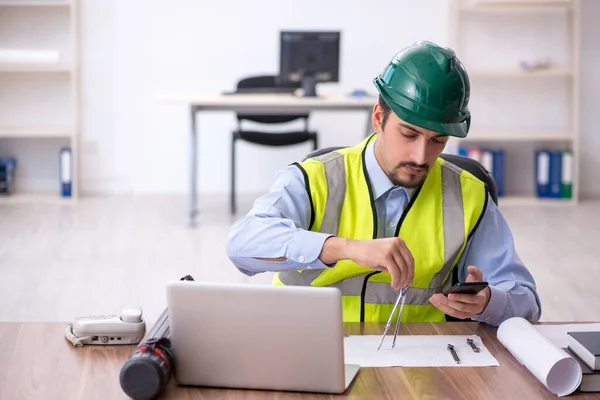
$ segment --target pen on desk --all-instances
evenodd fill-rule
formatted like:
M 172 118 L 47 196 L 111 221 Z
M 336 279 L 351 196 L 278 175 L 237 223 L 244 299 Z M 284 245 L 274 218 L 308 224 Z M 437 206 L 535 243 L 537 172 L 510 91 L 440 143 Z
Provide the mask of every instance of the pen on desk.
M 473 340 L 474 339 L 468 338 L 467 340 L 467 344 L 472 348 L 474 352 L 479 353 L 480 351 L 480 350 L 475 344 Z
M 448 344 L 447 348 L 451 353 L 456 363 L 456 364 L 460 364 L 460 360 L 455 350 L 454 351 L 454 347 L 452 344 Z

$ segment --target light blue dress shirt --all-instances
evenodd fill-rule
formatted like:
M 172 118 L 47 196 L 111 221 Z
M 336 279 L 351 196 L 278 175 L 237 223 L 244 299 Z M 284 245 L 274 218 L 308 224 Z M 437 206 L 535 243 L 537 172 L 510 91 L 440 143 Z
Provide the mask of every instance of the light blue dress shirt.
M 325 240 L 332 235 L 307 230 L 310 219 L 309 200 L 303 176 L 298 167 L 292 165 L 278 172 L 270 192 L 257 199 L 251 211 L 232 226 L 227 242 L 227 253 L 230 259 L 240 271 L 250 276 L 260 272 L 274 271 L 329 268 L 319 258 Z M 540 320 L 541 306 L 533 277 L 523 264 L 515 249 L 512 234 L 502 214 L 490 198 L 483 216 L 475 232 L 469 240 L 458 263 L 459 281 L 464 282 L 468 274 L 467 267 L 473 265 L 479 268 L 490 285 L 491 297 L 485 310 L 473 319 L 497 326 L 507 318 L 518 316 L 531 321 Z M 411 190 L 393 185 L 376 160 L 373 140 L 366 150 L 365 163 L 373 189 L 378 220 L 386 223 L 378 225 L 378 238 L 395 236 L 396 225 L 409 201 Z M 275 258 L 286 257 L 285 261 L 263 261 L 256 258 Z

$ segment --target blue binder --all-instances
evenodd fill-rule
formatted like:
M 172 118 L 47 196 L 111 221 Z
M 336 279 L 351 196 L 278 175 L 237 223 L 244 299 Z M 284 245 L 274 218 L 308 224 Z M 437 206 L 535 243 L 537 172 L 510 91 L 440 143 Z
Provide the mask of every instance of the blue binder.
M 66 147 L 60 150 L 59 173 L 60 184 L 60 188 L 61 196 L 66 197 L 71 197 L 72 193 L 72 153 L 70 148 Z
M 14 173 L 16 166 L 16 159 L 11 157 L 7 158 L 0 158 L 0 194 L 11 194 L 13 189 Z
M 545 150 L 537 150 L 535 154 L 536 154 L 535 161 L 536 192 L 538 197 L 550 197 L 550 156 L 549 151 Z
M 505 154 L 504 150 L 495 149 L 493 152 L 493 177 L 496 183 L 498 195 L 498 197 L 504 196 L 505 180 Z
M 562 162 L 563 154 L 562 150 L 550 150 L 549 177 L 549 197 L 556 198 L 561 198 L 562 169 Z

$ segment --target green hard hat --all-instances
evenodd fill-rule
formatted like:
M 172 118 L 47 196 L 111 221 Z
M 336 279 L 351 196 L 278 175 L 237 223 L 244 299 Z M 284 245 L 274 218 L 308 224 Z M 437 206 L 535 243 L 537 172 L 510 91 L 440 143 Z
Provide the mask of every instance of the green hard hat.
M 379 93 L 383 99 L 400 119 L 417 126 L 443 134 L 463 138 L 467 136 L 469 130 L 471 116 L 468 106 L 470 91 L 470 85 L 468 75 L 463 65 L 451 49 L 441 47 L 431 42 L 425 41 L 419 41 L 399 52 L 379 76 L 374 79 L 374 83 Z

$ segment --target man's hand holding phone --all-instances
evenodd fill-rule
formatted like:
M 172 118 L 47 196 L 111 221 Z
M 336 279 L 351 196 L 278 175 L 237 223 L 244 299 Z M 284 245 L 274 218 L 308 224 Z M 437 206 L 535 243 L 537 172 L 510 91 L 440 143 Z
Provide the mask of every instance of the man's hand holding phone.
M 439 293 L 432 296 L 430 302 L 440 310 L 446 314 L 461 319 L 465 319 L 472 318 L 476 315 L 482 313 L 485 309 L 491 297 L 491 293 L 488 284 L 482 285 L 475 285 L 480 287 L 477 293 L 457 293 L 462 290 L 450 290 L 447 295 Z M 474 266 L 468 266 L 469 275 L 467 275 L 466 283 L 483 282 L 483 278 L 481 270 Z

